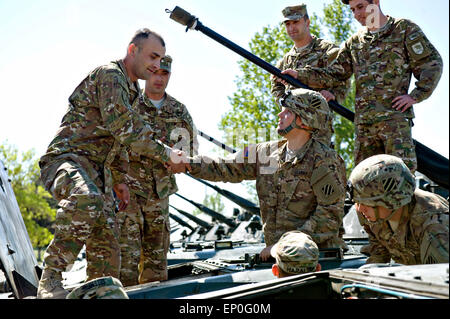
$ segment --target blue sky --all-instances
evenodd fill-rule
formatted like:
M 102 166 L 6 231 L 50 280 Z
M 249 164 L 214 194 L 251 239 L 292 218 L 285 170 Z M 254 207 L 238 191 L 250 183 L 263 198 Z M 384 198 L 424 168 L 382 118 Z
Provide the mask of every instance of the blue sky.
M 24 1 L 0 0 L 0 29 L 2 45 L 0 52 L 0 77 L 1 107 L 0 143 L 6 141 L 24 151 L 34 148 L 39 156 L 43 154 L 54 135 L 67 108 L 67 99 L 77 85 L 93 68 L 124 56 L 128 42 L 135 31 L 142 27 L 148 27 L 162 34 L 166 41 L 168 53 L 174 58 L 172 78 L 167 91 L 186 104 L 198 128 L 210 135 L 221 140 L 222 134 L 217 128 L 221 115 L 230 109 L 228 98 L 236 89 L 235 81 L 240 72 L 237 63 L 240 57 L 197 31 L 185 32 L 184 27 L 171 20 L 164 10 L 173 8 L 178 5 L 198 17 L 202 23 L 245 48 L 256 32 L 260 32 L 264 26 L 277 24 L 281 18 L 281 10 L 286 6 L 301 3 L 294 1 L 253 0 L 239 1 L 195 0 L 97 1 L 58 1 L 46 0 Z M 415 106 L 416 119 L 412 137 L 448 158 L 449 122 L 448 67 L 449 55 L 449 3 L 443 0 L 424 1 L 420 0 L 381 0 L 382 11 L 390 16 L 407 18 L 417 23 L 440 52 L 445 63 L 444 72 L 438 87 L 431 98 Z M 201 202 L 205 193 L 205 187 L 200 185 L 193 187 L 191 178 L 180 176 L 178 180 L 181 194 Z M 321 15 L 323 6 L 331 1 L 305 0 L 309 11 Z M 211 153 L 215 146 L 200 138 L 200 153 Z M 242 186 L 218 183 L 222 187 L 245 194 L 245 190 Z M 183 204 L 187 210 L 191 210 L 190 204 Z M 176 205 L 179 199 L 171 198 Z

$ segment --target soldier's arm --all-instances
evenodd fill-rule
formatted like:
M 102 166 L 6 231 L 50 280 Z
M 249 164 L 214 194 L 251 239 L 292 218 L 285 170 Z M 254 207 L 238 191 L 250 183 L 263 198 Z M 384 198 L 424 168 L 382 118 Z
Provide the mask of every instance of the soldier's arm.
M 335 87 L 339 87 L 344 82 L 348 80 L 353 75 L 353 64 L 348 42 L 346 42 L 343 48 L 338 51 L 336 59 L 331 62 L 326 68 L 320 68 L 308 66 L 297 70 L 298 74 L 297 79 L 304 84 L 316 89 Z
M 406 46 L 412 71 L 417 81 L 413 90 L 409 95 L 418 103 L 428 98 L 437 86 L 443 71 L 443 62 L 439 53 L 427 38 L 421 29 L 415 24 L 409 21 L 405 36 Z
M 286 88 L 284 84 L 278 81 L 276 77 L 272 75 L 270 79 L 271 79 L 271 93 L 274 97 L 277 100 L 281 98 L 285 92 Z M 284 59 L 281 60 L 276 63 L 276 67 L 282 71 L 283 71 L 284 67 L 284 62 L 283 64 Z
M 129 160 L 127 148 L 123 146 L 117 141 L 116 141 L 111 151 L 108 155 L 106 162 L 110 162 L 109 166 L 110 168 L 113 181 L 114 184 L 128 184 L 127 176 L 129 168 Z M 112 157 L 112 159 L 109 158 Z
M 193 120 L 186 107 L 183 105 L 185 110 L 184 115 L 184 119 L 187 125 L 187 128 L 189 132 L 190 140 L 190 156 L 194 156 L 198 155 L 198 147 L 197 130 L 193 121 Z
M 366 264 L 380 263 L 389 263 L 391 259 L 391 255 L 388 249 L 378 241 L 376 237 L 368 225 L 363 225 L 363 226 L 369 237 L 370 251 L 369 250 L 370 255 L 371 256 L 367 259 Z
M 191 158 L 191 167 L 190 174 L 195 177 L 211 181 L 217 181 L 237 183 L 241 182 L 244 180 L 251 180 L 256 179 L 257 167 L 256 160 L 254 164 L 245 156 L 248 151 L 246 149 L 224 158 L 219 157 L 213 158 L 208 156 L 200 155 Z
M 336 97 L 337 102 L 342 104 L 344 102 L 347 95 L 349 91 L 349 89 L 351 85 L 351 80 L 349 77 L 346 81 L 341 81 L 333 86 L 327 89 L 330 92 Z M 326 64 L 327 66 L 333 63 L 333 62 L 337 57 L 339 52 L 339 48 L 337 47 L 333 47 L 326 51 Z
M 311 183 L 317 202 L 316 210 L 299 230 L 311 235 L 316 243 L 321 243 L 338 236 L 340 225 L 341 227 L 344 211 L 345 189 L 345 183 L 342 179 L 343 174 L 336 172 L 342 172 L 343 167 L 336 167 L 336 164 L 331 167 L 326 162 L 314 169 L 311 179 Z
M 423 233 L 420 245 L 420 252 L 421 262 L 424 264 L 445 263 L 449 263 L 449 237 L 448 218 L 448 214 L 437 214 L 432 217 L 431 223 L 425 229 Z
M 156 139 L 155 133 L 149 126 L 145 125 L 139 116 L 131 108 L 128 101 L 128 91 L 126 85 L 126 81 L 121 73 L 116 70 L 107 69 L 100 73 L 99 76 L 98 99 L 100 111 L 106 128 L 118 142 L 124 145 L 129 146 L 132 151 L 164 163 L 169 161 L 171 148 Z

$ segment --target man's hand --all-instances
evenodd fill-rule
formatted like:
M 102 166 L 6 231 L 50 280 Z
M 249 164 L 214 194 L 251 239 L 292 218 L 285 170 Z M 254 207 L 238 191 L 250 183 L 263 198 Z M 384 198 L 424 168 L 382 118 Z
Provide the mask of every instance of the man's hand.
M 298 72 L 292 69 L 288 69 L 281 72 L 282 74 L 286 74 L 289 75 L 295 79 L 297 79 L 298 75 Z M 273 79 L 277 82 L 281 82 L 281 83 L 286 86 L 290 84 L 286 82 L 286 81 L 280 78 L 273 76 L 272 75 Z
M 263 261 L 267 261 L 271 256 L 271 255 L 270 251 L 273 246 L 272 244 L 271 246 L 269 246 L 263 249 L 260 253 L 260 259 Z
M 125 210 L 129 203 L 130 199 L 130 195 L 128 187 L 126 184 L 117 184 L 113 186 L 113 189 L 118 199 L 120 200 L 119 205 L 119 211 L 121 211 Z
M 392 108 L 400 111 L 403 113 L 415 104 L 418 102 L 409 95 L 401 95 L 403 96 L 399 96 L 394 99 L 393 98 L 393 103 Z
M 189 172 L 191 169 L 188 158 L 187 159 L 186 153 L 180 150 L 172 150 L 169 161 L 165 163 L 166 168 L 171 172 L 175 174 L 178 173 L 185 173 L 187 169 Z
M 324 90 L 320 91 L 321 94 L 326 100 L 328 102 L 331 100 L 335 100 L 335 96 L 330 92 L 326 90 Z

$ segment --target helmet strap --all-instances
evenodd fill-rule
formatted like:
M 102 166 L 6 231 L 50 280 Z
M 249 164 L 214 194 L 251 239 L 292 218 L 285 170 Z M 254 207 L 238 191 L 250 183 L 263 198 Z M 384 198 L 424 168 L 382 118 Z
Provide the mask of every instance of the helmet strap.
M 300 126 L 296 124 L 296 120 L 298 116 L 298 115 L 294 113 L 295 116 L 292 122 L 289 126 L 284 129 L 280 129 L 277 131 L 279 135 L 284 136 L 285 136 L 291 131 L 295 128 L 303 130 L 307 130 L 305 128 Z
M 390 215 L 385 218 L 380 218 L 379 214 L 379 210 L 378 207 L 374 207 L 374 211 L 376 219 L 376 220 L 372 222 L 368 220 L 368 222 L 372 225 L 378 225 L 388 221 L 394 216 L 397 211 L 398 210 L 393 210 Z

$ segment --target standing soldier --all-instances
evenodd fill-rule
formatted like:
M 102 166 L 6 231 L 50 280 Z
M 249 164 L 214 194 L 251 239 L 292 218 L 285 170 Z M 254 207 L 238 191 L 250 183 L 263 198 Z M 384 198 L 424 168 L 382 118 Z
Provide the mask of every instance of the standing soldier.
M 115 141 L 129 146 L 132 150 L 162 163 L 169 162 L 171 148 L 153 139 L 153 132 L 132 109 L 132 104 L 139 100 L 138 79 L 146 79 L 159 68 L 160 62 L 165 53 L 165 45 L 163 39 L 156 33 L 148 29 L 141 29 L 136 32 L 128 47 L 126 57 L 95 69 L 82 81 L 69 98 L 69 108 L 62 121 L 60 128 L 45 155 L 40 158 L 41 178 L 45 187 L 58 202 L 59 207 L 56 217 L 54 238 L 47 248 L 44 257 L 44 268 L 39 284 L 37 298 L 65 298 L 68 292 L 62 287 L 62 272 L 74 262 L 83 245 L 86 244 L 87 266 L 87 280 L 105 276 L 119 277 L 120 256 L 112 194 L 113 187 L 120 199 L 126 202 L 128 189 L 124 184 L 113 186 L 110 169 L 105 161 Z
M 388 263 L 392 258 L 395 262 L 407 265 L 422 264 L 449 263 L 449 230 L 448 226 L 449 214 L 449 202 L 437 194 L 430 193 L 416 188 L 414 177 L 401 159 L 390 155 L 376 155 L 365 160 L 355 167 L 349 179 L 348 187 L 350 196 L 356 204 L 356 209 L 366 220 L 363 226 L 369 235 L 370 245 L 369 257 L 366 263 Z
M 356 164 L 369 157 L 378 154 L 390 154 L 402 158 L 413 174 L 418 166 L 411 131 L 414 115 L 412 106 L 428 98 L 436 87 L 441 76 L 443 63 L 439 54 L 418 26 L 409 20 L 385 16 L 381 11 L 379 0 L 342 0 L 344 4 L 349 4 L 355 17 L 365 27 L 350 38 L 340 50 L 336 59 L 326 68 L 317 68 L 309 66 L 295 70 L 283 71 L 311 87 L 319 88 L 337 84 L 348 79 L 354 74 L 356 83 L 355 128 L 356 128 L 355 159 Z M 415 88 L 408 94 L 412 73 L 417 79 Z
M 322 68 L 327 67 L 336 57 L 339 51 L 339 47 L 332 43 L 311 35 L 310 28 L 310 20 L 307 11 L 306 4 L 296 6 L 286 7 L 282 12 L 284 17 L 283 21 L 288 35 L 294 42 L 292 49 L 277 63 L 277 67 L 281 70 L 292 69 L 298 69 L 307 65 Z M 332 92 L 323 89 L 320 93 L 326 98 L 327 102 L 337 99 L 341 103 L 346 97 L 347 89 L 350 85 L 350 81 L 343 81 L 330 89 Z M 279 98 L 283 95 L 285 91 L 293 88 L 290 84 L 286 83 L 280 79 L 272 76 L 272 89 L 271 91 L 275 98 Z M 331 137 L 333 133 L 332 118 L 331 116 L 328 126 L 324 131 L 318 132 L 317 138 L 321 140 L 324 144 L 331 145 Z
M 120 244 L 121 248 L 121 261 L 120 280 L 124 286 L 129 286 L 168 279 L 167 266 L 167 255 L 170 239 L 169 209 L 168 211 L 169 196 L 177 191 L 176 181 L 174 175 L 168 171 L 164 165 L 150 157 L 128 150 L 129 168 L 124 168 L 119 165 L 124 162 L 115 160 L 113 174 L 115 181 L 126 183 L 130 190 L 130 204 L 126 210 L 119 212 L 119 222 L 121 226 Z M 192 119 L 185 105 L 165 92 L 171 75 L 172 58 L 167 55 L 161 60 L 160 69 L 155 72 L 147 79 L 142 101 L 134 107 L 136 111 L 148 125 L 154 129 L 156 138 L 171 146 L 196 156 L 198 144 L 196 134 Z
M 191 159 L 190 172 L 193 176 L 211 181 L 236 182 L 256 179 L 256 187 L 259 199 L 266 247 L 260 254 L 264 261 L 270 256 L 270 249 L 286 231 L 298 230 L 310 235 L 320 248 L 337 247 L 346 246 L 339 234 L 339 229 L 342 224 L 346 180 L 344 162 L 334 150 L 315 139 L 314 131 L 322 129 L 331 113 L 327 103 L 320 93 L 303 89 L 296 89 L 287 93 L 280 101 L 283 110 L 278 114 L 279 120 L 278 133 L 286 139 L 253 145 L 224 159 L 215 159 L 204 156 L 198 156 Z

